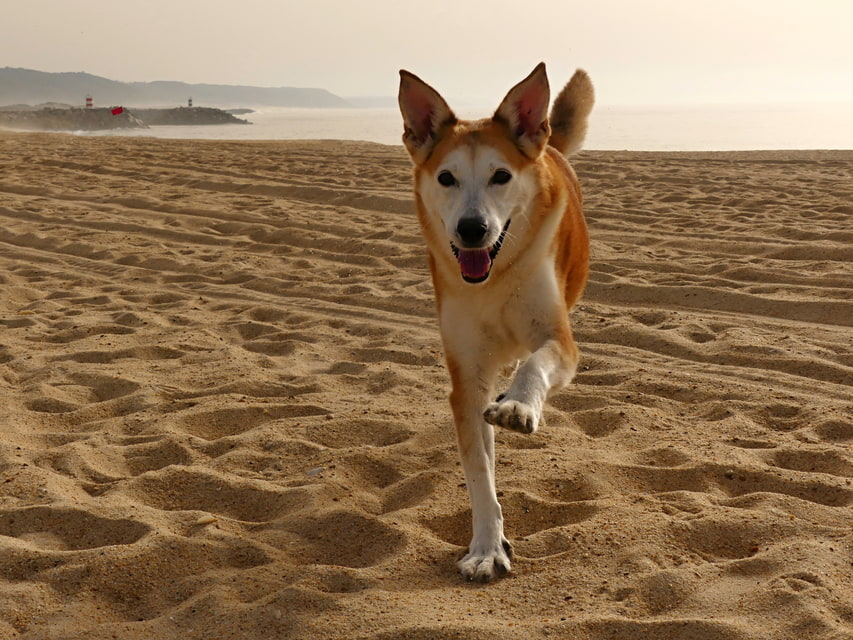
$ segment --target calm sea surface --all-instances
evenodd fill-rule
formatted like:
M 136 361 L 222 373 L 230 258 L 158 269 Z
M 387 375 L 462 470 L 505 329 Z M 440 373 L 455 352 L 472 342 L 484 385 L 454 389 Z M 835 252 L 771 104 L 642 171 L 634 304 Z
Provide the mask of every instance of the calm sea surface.
M 686 107 L 651 108 L 603 107 L 594 110 L 585 148 L 599 150 L 637 150 L 670 151 L 799 149 L 853 149 L 853 104 L 824 105 L 711 107 L 706 108 Z M 361 140 L 397 145 L 402 131 L 399 111 L 395 108 L 330 109 L 260 108 L 253 113 L 241 117 L 249 120 L 253 125 L 186 126 L 160 126 L 149 129 L 115 134 L 167 138 L 240 140 L 329 139 Z M 490 109 L 459 109 L 458 116 L 465 118 L 476 118 L 490 115 Z

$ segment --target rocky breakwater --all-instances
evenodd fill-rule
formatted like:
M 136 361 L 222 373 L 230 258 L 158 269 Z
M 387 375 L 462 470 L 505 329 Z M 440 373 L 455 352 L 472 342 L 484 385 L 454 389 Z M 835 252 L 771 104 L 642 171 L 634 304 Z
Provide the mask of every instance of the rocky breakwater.
M 133 113 L 125 109 L 120 111 L 112 108 L 46 108 L 38 110 L 6 110 L 0 111 L 0 127 L 16 129 L 46 131 L 85 131 L 119 129 L 147 128 L 146 124 Z
M 157 109 L 133 109 L 133 113 L 149 126 L 170 125 L 206 125 L 229 124 L 252 124 L 248 121 L 236 117 L 230 113 L 221 109 L 205 107 L 183 107 L 179 108 Z
M 229 124 L 251 124 L 248 122 L 220 109 L 204 107 L 156 109 L 98 108 L 52 108 L 0 110 L 0 127 L 25 130 L 48 131 L 86 131 L 147 128 L 151 126 L 166 125 L 206 125 Z

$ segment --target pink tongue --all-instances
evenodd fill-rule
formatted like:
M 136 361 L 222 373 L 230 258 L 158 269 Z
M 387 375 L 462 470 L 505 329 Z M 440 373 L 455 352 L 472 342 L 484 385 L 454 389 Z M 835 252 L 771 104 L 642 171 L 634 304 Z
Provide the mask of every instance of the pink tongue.
M 491 264 L 491 260 L 488 249 L 459 249 L 458 260 L 463 275 L 471 279 L 478 279 L 484 277 L 489 271 Z

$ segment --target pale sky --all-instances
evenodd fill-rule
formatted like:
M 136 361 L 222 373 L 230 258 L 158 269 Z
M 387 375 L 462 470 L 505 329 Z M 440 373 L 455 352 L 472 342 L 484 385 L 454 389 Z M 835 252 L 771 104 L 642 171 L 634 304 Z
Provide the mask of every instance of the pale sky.
M 853 0 L 430 0 L 418 2 L 403 0 L 147 0 L 138 4 L 111 0 L 17 0 L 0 9 L 0 65 L 50 71 L 83 71 L 121 81 L 175 80 L 196 83 L 321 87 L 341 96 L 396 95 L 399 68 L 407 68 L 437 88 L 452 104 L 496 105 L 510 87 L 544 59 L 554 88 L 566 82 L 576 67 L 586 68 L 595 83 L 599 105 L 782 103 L 836 101 L 853 102 Z

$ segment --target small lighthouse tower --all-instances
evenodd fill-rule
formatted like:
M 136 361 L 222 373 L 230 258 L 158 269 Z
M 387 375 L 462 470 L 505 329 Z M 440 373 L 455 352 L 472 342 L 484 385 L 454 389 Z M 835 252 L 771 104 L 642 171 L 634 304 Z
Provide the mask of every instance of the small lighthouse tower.
M 191 108 L 193 107 L 193 101 L 192 97 L 189 97 L 188 100 L 188 107 Z
M 86 98 L 85 103 L 85 107 L 89 109 L 93 108 L 93 98 L 91 95 L 87 95 Z

